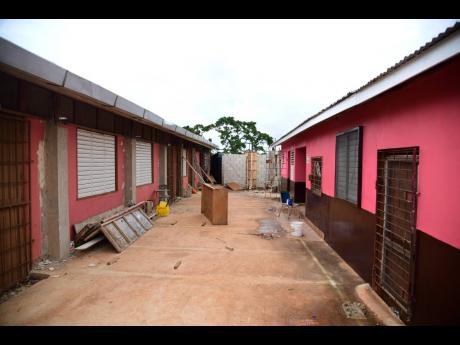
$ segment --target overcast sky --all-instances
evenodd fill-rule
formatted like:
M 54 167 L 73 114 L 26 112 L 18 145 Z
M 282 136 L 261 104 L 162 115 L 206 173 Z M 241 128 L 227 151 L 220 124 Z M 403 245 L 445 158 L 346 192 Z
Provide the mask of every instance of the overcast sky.
M 179 125 L 209 124 L 221 116 L 233 116 L 238 119 L 256 121 L 259 129 L 278 138 L 307 118 L 367 82 L 453 24 L 456 20 L 0 20 L 0 36 L 85 78 L 90 80 Z

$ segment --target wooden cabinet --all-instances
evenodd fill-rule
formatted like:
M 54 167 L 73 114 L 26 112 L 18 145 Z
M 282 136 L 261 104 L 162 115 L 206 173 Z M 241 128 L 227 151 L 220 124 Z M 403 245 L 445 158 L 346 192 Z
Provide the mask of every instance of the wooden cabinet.
M 202 188 L 201 201 L 201 213 L 205 215 L 213 225 L 224 225 L 228 224 L 228 191 L 225 187 L 218 185 L 212 185 L 204 183 Z

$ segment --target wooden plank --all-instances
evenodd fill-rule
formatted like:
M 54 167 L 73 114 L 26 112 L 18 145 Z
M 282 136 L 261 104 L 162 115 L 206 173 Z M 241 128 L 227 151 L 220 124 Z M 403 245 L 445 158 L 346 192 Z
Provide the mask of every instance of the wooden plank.
M 75 250 L 85 250 L 91 247 L 96 244 L 105 239 L 105 237 L 103 236 L 99 236 L 88 242 L 80 246 L 75 248 Z
M 102 226 L 102 232 L 103 232 L 105 236 L 113 246 L 118 252 L 121 252 L 129 246 L 129 243 L 121 233 L 117 227 L 112 223 L 109 223 Z
M 148 230 L 153 226 L 148 217 L 139 210 L 137 210 L 132 213 L 134 216 L 141 224 L 144 228 L 146 230 Z
M 131 243 L 135 241 L 138 237 L 136 233 L 133 230 L 127 223 L 123 218 L 121 218 L 114 221 L 113 222 L 115 225 L 120 231 L 121 235 L 125 238 L 128 243 Z
M 239 183 L 234 182 L 230 182 L 226 184 L 227 187 L 233 191 L 240 191 L 244 189 L 238 184 Z
M 132 214 L 128 214 L 123 217 L 128 224 L 136 233 L 139 238 L 141 236 L 145 233 L 145 229 L 143 227 Z

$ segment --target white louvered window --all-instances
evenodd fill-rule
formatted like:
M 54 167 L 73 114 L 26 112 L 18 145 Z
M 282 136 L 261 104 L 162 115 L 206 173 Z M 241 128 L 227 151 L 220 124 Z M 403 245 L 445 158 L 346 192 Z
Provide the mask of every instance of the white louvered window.
M 294 176 L 295 158 L 295 154 L 294 149 L 291 149 L 290 154 L 290 177 L 289 177 L 292 182 L 294 180 Z
M 152 183 L 152 144 L 148 142 L 140 141 L 136 141 L 136 186 Z
M 115 136 L 111 135 L 107 135 L 81 129 L 77 129 L 77 164 L 78 198 L 82 198 L 114 191 L 116 190 L 115 172 L 116 168 L 115 145 Z

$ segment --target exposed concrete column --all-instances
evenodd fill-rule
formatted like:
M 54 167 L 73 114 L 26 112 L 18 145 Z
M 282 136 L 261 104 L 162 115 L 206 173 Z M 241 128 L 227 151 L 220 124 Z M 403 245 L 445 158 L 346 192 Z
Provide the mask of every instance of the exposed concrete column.
M 127 207 L 129 203 L 136 203 L 136 140 L 133 138 L 126 138 L 125 141 L 124 164 L 125 170 L 125 184 L 124 203 Z
M 45 128 L 44 167 L 43 177 L 44 185 L 41 186 L 42 214 L 41 220 L 42 230 L 47 232 L 48 246 L 48 254 L 55 259 L 61 259 L 66 257 L 69 253 L 70 242 L 69 223 L 69 197 L 68 192 L 69 188 L 68 167 L 68 128 L 59 126 L 53 121 L 48 121 Z

